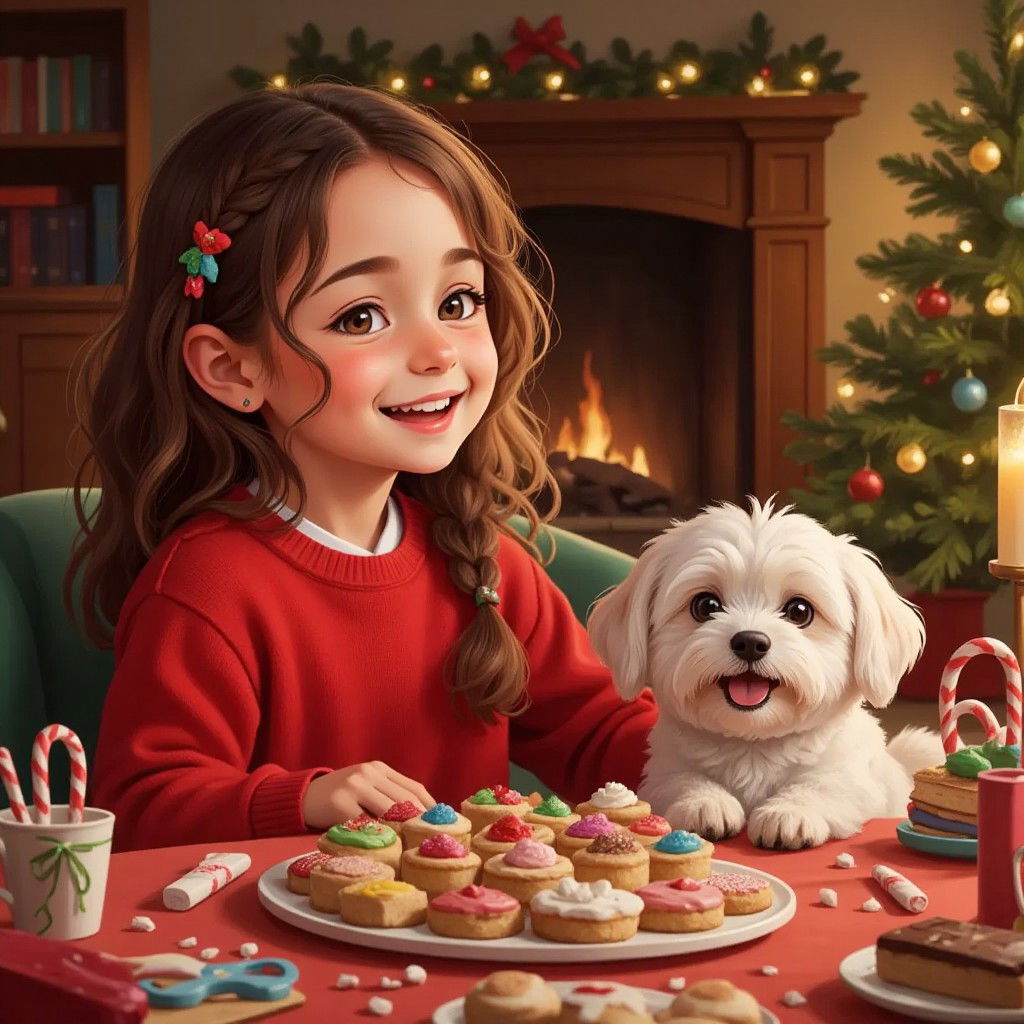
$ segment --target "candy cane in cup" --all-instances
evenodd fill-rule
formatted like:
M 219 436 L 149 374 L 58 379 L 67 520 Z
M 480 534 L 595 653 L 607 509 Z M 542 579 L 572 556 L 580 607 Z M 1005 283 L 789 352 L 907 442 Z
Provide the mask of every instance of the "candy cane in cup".
M 974 639 L 960 646 L 946 664 L 941 680 L 939 705 L 940 715 L 940 728 L 945 754 L 954 753 L 961 747 L 955 719 L 966 713 L 974 714 L 986 730 L 986 739 L 997 739 L 1000 731 L 998 722 L 987 705 L 974 700 L 956 701 L 956 687 L 962 669 L 973 657 L 983 654 L 994 655 L 1003 667 L 1007 710 L 1006 745 L 1020 744 L 1022 695 L 1020 669 L 1015 655 L 1006 645 L 997 639 L 984 637 Z
M 2 779 L 12 813 L 18 822 L 25 823 L 31 822 L 31 818 L 25 804 L 16 769 L 9 749 L 0 745 L 0 779 Z
M 69 803 L 69 822 L 80 823 L 83 818 L 87 773 L 85 754 L 78 736 L 68 727 L 58 724 L 51 724 L 37 734 L 32 752 L 33 800 L 37 814 L 37 824 L 50 824 L 49 756 L 52 743 L 60 740 L 68 750 L 71 769 Z

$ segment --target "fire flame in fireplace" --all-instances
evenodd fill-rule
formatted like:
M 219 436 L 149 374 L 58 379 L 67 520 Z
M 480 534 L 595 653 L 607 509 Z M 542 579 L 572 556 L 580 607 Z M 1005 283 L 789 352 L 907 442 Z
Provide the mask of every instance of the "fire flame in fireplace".
M 642 445 L 635 445 L 631 459 L 621 452 L 612 448 L 612 427 L 610 418 L 604 408 L 602 400 L 603 390 L 601 383 L 592 372 L 592 351 L 585 351 L 582 374 L 586 397 L 579 402 L 580 437 L 578 443 L 574 428 L 568 416 L 564 419 L 555 446 L 556 450 L 567 452 L 569 460 L 580 456 L 625 466 L 635 473 L 649 477 L 650 471 L 645 450 Z

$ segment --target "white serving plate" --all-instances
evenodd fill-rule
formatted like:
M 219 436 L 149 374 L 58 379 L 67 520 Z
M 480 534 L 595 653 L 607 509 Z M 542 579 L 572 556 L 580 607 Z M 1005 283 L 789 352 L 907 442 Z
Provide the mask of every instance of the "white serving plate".
M 1024 1024 L 1024 1010 L 988 1007 L 958 999 L 890 983 L 882 980 L 876 972 L 875 946 L 871 944 L 846 956 L 839 966 L 840 976 L 861 997 L 876 1005 L 919 1020 L 945 1022 L 952 1024 Z
M 463 1009 L 464 999 L 460 997 L 443 1004 L 435 1010 L 432 1020 L 434 1024 L 465 1024 Z M 649 1012 L 654 1013 L 667 1008 L 673 1001 L 675 994 L 644 988 L 637 988 L 644 998 Z M 552 981 L 550 985 L 561 995 L 565 995 L 581 981 Z M 760 1007 L 762 1024 L 779 1024 L 779 1019 L 764 1007 Z
M 719 928 L 697 933 L 671 934 L 639 931 L 636 936 L 623 942 L 575 944 L 553 942 L 535 937 L 528 925 L 520 935 L 494 940 L 457 939 L 436 935 L 425 924 L 414 927 L 392 928 L 366 928 L 345 924 L 339 916 L 313 910 L 308 898 L 287 889 L 287 865 L 296 858 L 291 857 L 267 869 L 258 880 L 259 901 L 272 915 L 303 930 L 354 945 L 391 951 L 462 959 L 510 962 L 586 963 L 679 955 L 730 946 L 755 939 L 783 927 L 795 914 L 797 901 L 794 891 L 780 879 L 765 872 L 730 862 L 712 859 L 711 870 L 716 873 L 746 873 L 766 879 L 773 889 L 773 907 L 751 915 L 728 916 Z

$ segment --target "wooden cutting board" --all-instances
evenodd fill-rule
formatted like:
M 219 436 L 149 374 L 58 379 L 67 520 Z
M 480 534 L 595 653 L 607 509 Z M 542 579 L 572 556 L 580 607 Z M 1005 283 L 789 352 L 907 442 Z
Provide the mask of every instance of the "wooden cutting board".
M 194 1007 L 181 1009 L 150 1009 L 145 1019 L 145 1024 L 164 1024 L 233 1024 L 269 1016 L 305 1004 L 305 995 L 293 988 L 287 998 L 271 1001 L 243 1000 L 233 995 L 221 995 L 215 996 Z M 182 979 L 178 978 L 166 983 L 171 984 Z M 154 979 L 160 984 L 160 979 Z

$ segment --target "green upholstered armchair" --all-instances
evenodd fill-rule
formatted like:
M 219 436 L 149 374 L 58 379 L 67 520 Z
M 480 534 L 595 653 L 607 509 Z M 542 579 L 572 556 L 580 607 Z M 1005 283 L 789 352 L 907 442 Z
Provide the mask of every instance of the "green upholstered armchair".
M 61 581 L 77 529 L 71 493 L 63 488 L 15 494 L 0 499 L 0 745 L 10 748 L 24 788 L 30 786 L 30 754 L 36 732 L 51 721 L 66 724 L 79 735 L 90 760 L 96 745 L 102 704 L 113 672 L 113 653 L 94 649 L 78 632 L 66 616 L 61 601 Z M 601 592 L 623 580 L 634 562 L 631 557 L 558 528 L 549 528 L 556 541 L 556 554 L 546 571 L 567 597 L 582 623 L 590 605 Z M 51 785 L 55 800 L 63 801 L 68 790 L 67 760 L 61 753 L 53 757 Z M 521 790 L 547 792 L 535 777 L 512 764 L 512 785 Z M 0 790 L 0 807 L 6 806 L 6 796 Z M 525 529 L 525 523 L 519 520 L 515 527 Z

